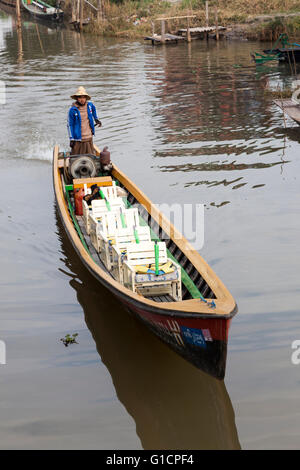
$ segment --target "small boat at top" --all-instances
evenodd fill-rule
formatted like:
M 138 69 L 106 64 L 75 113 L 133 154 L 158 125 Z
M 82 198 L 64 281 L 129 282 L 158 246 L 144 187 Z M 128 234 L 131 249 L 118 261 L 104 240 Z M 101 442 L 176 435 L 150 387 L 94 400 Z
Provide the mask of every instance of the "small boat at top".
M 42 0 L 22 0 L 22 5 L 33 17 L 50 21 L 59 22 L 63 21 L 64 11 L 58 6 L 54 7 L 46 3 Z
M 296 43 L 290 43 L 287 34 L 283 33 L 279 37 L 272 48 L 263 50 L 264 54 L 256 52 L 252 53 L 251 55 L 256 64 L 262 64 L 271 61 L 277 61 L 292 64 L 296 62 L 300 62 L 300 44 Z M 278 46 L 281 45 L 281 47 Z
M 203 371 L 219 379 L 223 379 L 225 374 L 228 336 L 232 318 L 237 312 L 237 307 L 233 297 L 211 268 L 191 245 L 136 185 L 115 164 L 110 174 L 101 172 L 100 151 L 95 146 L 95 155 L 71 155 L 66 152 L 60 152 L 56 145 L 53 157 L 53 183 L 58 212 L 67 235 L 82 262 L 95 278 L 118 298 L 120 302 L 162 340 L 183 357 Z M 94 194 L 99 198 L 92 200 Z M 86 201 L 90 198 L 90 206 Z

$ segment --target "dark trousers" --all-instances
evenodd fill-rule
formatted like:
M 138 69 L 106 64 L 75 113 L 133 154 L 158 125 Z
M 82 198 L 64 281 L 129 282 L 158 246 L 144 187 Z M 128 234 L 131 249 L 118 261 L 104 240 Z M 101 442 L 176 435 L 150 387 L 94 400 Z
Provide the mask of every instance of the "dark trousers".
M 71 155 L 90 154 L 95 154 L 95 152 L 93 144 L 93 140 L 92 139 L 88 141 L 75 141 L 74 145 L 71 150 Z

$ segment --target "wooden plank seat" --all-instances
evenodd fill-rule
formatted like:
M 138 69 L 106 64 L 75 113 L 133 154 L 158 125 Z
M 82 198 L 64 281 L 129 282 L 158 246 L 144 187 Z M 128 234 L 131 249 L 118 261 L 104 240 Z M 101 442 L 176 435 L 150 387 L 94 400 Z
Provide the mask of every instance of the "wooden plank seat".
M 133 227 L 129 234 L 121 233 L 117 233 L 115 239 L 115 243 L 110 245 L 111 255 L 111 271 L 114 278 L 123 284 L 123 262 L 127 257 L 127 246 L 133 243 L 150 242 L 151 238 L 150 227 L 146 226 L 137 226 Z
M 118 188 L 113 180 L 110 185 L 103 186 L 99 186 L 99 191 L 101 190 L 110 205 L 116 206 L 119 204 L 125 208 L 125 204 L 124 201 L 121 203 L 122 198 L 118 196 Z M 92 201 L 92 206 L 90 206 L 83 200 L 83 218 L 87 234 L 90 234 L 90 226 L 89 215 L 92 214 L 95 218 L 96 216 L 93 209 L 94 206 L 96 208 L 95 202 L 97 202 L 100 200 Z M 86 183 L 82 186 L 84 187 L 85 195 L 91 194 L 91 190 Z M 104 208 L 103 204 L 102 205 Z M 113 209 L 114 211 L 114 206 Z
M 90 235 L 91 227 L 91 223 L 96 224 L 98 219 L 102 218 L 102 214 L 108 212 L 107 206 L 105 200 L 96 200 L 92 201 L 92 205 L 90 207 L 83 199 L 83 218 L 87 234 Z
M 109 200 L 114 199 L 118 197 L 116 184 L 113 180 L 112 185 L 113 186 L 100 187 L 100 188 L 106 198 L 107 199 Z
M 109 224 L 115 223 L 115 220 L 110 218 L 115 215 L 115 212 L 108 212 L 105 201 L 100 201 L 104 203 L 103 207 L 98 207 L 94 217 L 90 212 L 88 218 L 89 230 L 89 234 L 91 242 L 98 253 L 100 249 L 98 239 L 98 233 L 101 229 Z M 107 220 L 107 215 L 109 220 Z M 112 222 L 108 221 L 112 220 Z
M 107 176 L 105 177 L 84 178 L 74 179 L 73 181 L 73 185 L 74 189 L 80 188 L 84 188 L 84 185 L 87 185 L 87 187 L 91 187 L 92 185 L 96 184 L 100 187 L 107 186 L 111 186 L 113 182 L 111 176 Z
M 121 198 L 117 198 L 110 203 L 110 210 L 108 210 L 105 200 L 92 201 L 92 212 L 89 212 L 88 219 L 89 233 L 91 241 L 93 245 L 97 252 L 101 251 L 100 239 L 102 238 L 102 234 L 108 237 L 114 235 L 114 234 L 118 226 L 117 220 L 118 222 L 120 215 L 120 210 L 124 208 L 124 204 Z M 93 202 L 95 203 L 93 208 Z
M 109 206 L 107 204 L 105 200 L 101 199 L 93 200 L 90 207 L 84 200 L 83 203 L 83 218 L 87 234 L 90 235 L 92 226 L 95 231 L 97 223 L 101 220 L 103 213 L 110 212 L 120 212 L 121 207 L 123 210 L 125 207 L 124 200 L 123 202 L 122 198 L 117 197 L 113 199 L 108 200 Z
M 109 217 L 105 219 L 106 223 L 105 224 L 101 223 L 98 225 L 97 238 L 97 243 L 95 246 L 100 255 L 101 259 L 109 271 L 112 267 L 112 246 L 115 242 L 116 236 L 130 237 L 133 241 L 134 233 L 134 228 L 139 228 L 139 216 L 137 208 L 132 208 L 113 213 L 115 218 Z M 150 234 L 150 228 L 147 232 L 149 241 L 151 239 Z
M 133 231 L 133 227 L 127 227 L 125 228 L 115 228 L 114 231 L 108 229 L 105 235 L 101 230 L 98 236 L 98 242 L 100 246 L 99 253 L 100 251 L 100 258 L 108 270 L 111 271 L 113 264 L 113 255 L 112 248 L 116 242 L 116 238 L 126 239 L 130 239 L 133 241 L 134 236 Z
M 135 226 L 139 226 L 140 224 L 140 219 L 138 209 L 136 208 L 125 209 L 125 211 L 122 207 L 117 217 L 117 228 L 124 228 L 128 227 L 131 228 Z
M 127 246 L 127 258 L 123 263 L 123 274 L 124 286 L 129 288 L 134 292 L 138 292 L 145 296 L 162 295 L 168 294 L 176 301 L 182 300 L 181 285 L 181 270 L 178 264 L 168 258 L 165 242 L 158 242 L 160 274 L 156 275 L 154 266 L 155 264 L 155 242 L 142 242 L 133 244 Z M 168 266 L 168 272 L 164 272 L 162 268 Z M 139 272 L 139 269 L 146 272 Z

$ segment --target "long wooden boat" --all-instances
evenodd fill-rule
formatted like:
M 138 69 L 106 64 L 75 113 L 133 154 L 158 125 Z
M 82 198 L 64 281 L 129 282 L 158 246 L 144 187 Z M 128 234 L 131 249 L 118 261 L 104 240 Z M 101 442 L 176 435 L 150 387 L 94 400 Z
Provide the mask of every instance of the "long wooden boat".
M 80 216 L 76 216 L 72 202 L 72 190 L 65 176 L 66 155 L 56 145 L 53 156 L 53 182 L 58 211 L 66 232 L 82 262 L 95 278 L 118 298 L 124 306 L 174 350 L 197 367 L 215 377 L 222 379 L 225 374 L 229 327 L 233 316 L 237 313 L 237 306 L 232 296 L 211 268 L 191 245 L 153 204 L 145 194 L 114 164 L 111 176 L 120 187 L 125 189 L 127 194 L 126 201 L 128 205 L 139 205 L 140 217 L 151 227 L 152 239 L 160 239 L 166 242 L 169 257 L 173 258 L 180 265 L 182 284 L 182 301 L 175 302 L 168 295 L 148 297 L 135 293 L 114 279 L 101 261 L 86 232 Z M 100 155 L 97 148 L 95 154 Z
M 22 0 L 22 4 L 25 10 L 31 15 L 36 18 L 43 19 L 49 21 L 59 22 L 63 21 L 64 11 L 59 8 L 53 7 L 46 3 L 42 0 Z

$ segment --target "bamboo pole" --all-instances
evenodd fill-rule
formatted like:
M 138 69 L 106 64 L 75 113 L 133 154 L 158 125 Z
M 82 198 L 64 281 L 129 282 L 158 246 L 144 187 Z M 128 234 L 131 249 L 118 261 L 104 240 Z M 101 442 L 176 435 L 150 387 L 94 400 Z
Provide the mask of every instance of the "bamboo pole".
M 16 0 L 16 8 L 17 24 L 17 29 L 20 29 L 21 27 L 21 17 L 20 4 L 20 0 Z
M 83 26 L 83 0 L 80 0 L 80 13 L 79 28 L 80 32 L 82 32 Z
M 215 18 L 216 34 L 216 40 L 219 41 L 219 35 L 218 20 L 218 9 L 216 5 L 215 8 Z
M 190 20 L 188 16 L 187 21 L 187 42 L 190 43 L 191 41 L 190 26 Z
M 71 3 L 71 20 L 72 22 L 76 21 L 76 0 L 72 0 Z
M 38 25 L 36 22 L 36 30 L 40 45 L 42 53 L 45 54 L 45 53 L 41 39 L 38 27 Z
M 76 11 L 76 22 L 77 20 L 79 24 L 80 14 L 80 0 L 77 0 Z
M 22 33 L 22 29 L 20 28 L 17 29 L 18 43 L 18 63 L 21 63 L 23 60 L 23 48 Z
M 103 18 L 102 11 L 102 5 L 101 0 L 98 0 L 97 3 L 98 9 L 97 14 L 97 18 L 98 22 L 101 22 Z
M 165 22 L 163 19 L 161 22 L 161 42 L 164 43 L 165 43 Z
M 206 0 L 205 3 L 205 9 L 206 23 L 207 28 L 209 25 L 209 9 L 208 0 Z
M 282 88 L 281 91 L 281 105 L 283 113 L 284 126 L 286 129 L 286 125 L 285 112 L 283 101 Z M 278 87 L 279 89 L 279 84 Z

